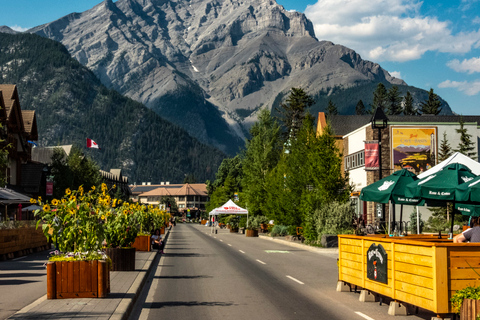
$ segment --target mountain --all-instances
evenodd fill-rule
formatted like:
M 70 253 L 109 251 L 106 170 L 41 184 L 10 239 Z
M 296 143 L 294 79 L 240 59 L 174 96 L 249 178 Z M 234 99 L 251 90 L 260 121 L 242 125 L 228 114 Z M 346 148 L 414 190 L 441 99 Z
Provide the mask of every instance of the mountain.
M 0 26 L 0 33 L 14 34 L 18 32 L 14 30 L 7 26 Z
M 55 21 L 34 28 L 28 31 L 62 42 L 78 61 L 92 70 L 106 86 L 143 103 L 160 115 L 184 128 L 200 140 L 217 146 L 229 153 L 237 149 L 248 128 L 255 121 L 258 109 L 277 107 L 292 87 L 301 87 L 318 100 L 311 112 L 324 111 L 330 98 L 334 101 L 341 114 L 352 114 L 357 101 L 362 99 L 367 107 L 377 83 L 382 82 L 388 87 L 398 84 L 401 92 L 412 91 L 416 105 L 428 96 L 424 90 L 411 87 L 401 80 L 393 77 L 376 63 L 364 60 L 353 50 L 328 41 L 318 41 L 315 37 L 312 23 L 301 13 L 287 11 L 273 0 L 119 0 L 115 2 L 107 0 L 82 13 L 73 13 Z M 452 112 L 445 102 L 443 112 Z
M 140 103 L 121 95 L 114 90 L 106 88 L 93 73 L 70 56 L 66 48 L 60 43 L 32 34 L 10 34 L 0 33 L 0 83 L 17 84 L 22 109 L 36 111 L 40 147 L 65 144 L 76 144 L 97 162 L 101 169 L 121 168 L 124 175 L 129 177 L 129 182 L 154 182 L 169 181 L 173 183 L 182 183 L 186 175 L 193 175 L 197 181 L 213 180 L 218 167 L 226 155 L 214 147 L 205 145 L 189 135 L 185 130 L 165 120 Z M 86 137 L 96 141 L 102 149 L 86 149 Z

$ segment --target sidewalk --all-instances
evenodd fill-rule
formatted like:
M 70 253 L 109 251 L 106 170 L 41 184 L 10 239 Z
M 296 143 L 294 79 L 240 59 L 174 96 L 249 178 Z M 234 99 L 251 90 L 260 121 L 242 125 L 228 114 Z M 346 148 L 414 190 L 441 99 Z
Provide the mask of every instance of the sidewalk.
M 111 291 L 106 298 L 57 299 L 48 300 L 45 295 L 33 303 L 17 312 L 8 319 L 70 319 L 127 320 L 130 313 L 136 300 L 139 296 L 152 267 L 158 264 L 161 255 L 154 251 L 152 252 L 136 252 L 135 271 L 120 271 L 110 272 L 110 281 Z M 168 230 L 165 235 L 165 239 L 167 238 Z
M 260 233 L 259 238 L 263 239 L 277 242 L 293 247 L 300 248 L 313 252 L 325 254 L 325 253 L 332 254 L 338 254 L 338 247 L 334 248 L 327 248 L 311 246 L 304 244 L 299 241 L 293 241 L 285 239 L 285 237 L 271 237 Z

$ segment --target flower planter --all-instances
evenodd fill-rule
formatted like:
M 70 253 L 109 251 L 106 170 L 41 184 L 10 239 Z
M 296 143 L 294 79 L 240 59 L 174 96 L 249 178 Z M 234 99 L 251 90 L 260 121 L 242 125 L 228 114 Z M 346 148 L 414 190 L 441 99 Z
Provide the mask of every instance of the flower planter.
M 108 248 L 104 251 L 112 261 L 112 271 L 135 271 L 135 255 L 136 249 L 132 247 L 133 248 Z
M 142 236 L 137 236 L 134 243 L 133 242 L 132 247 L 136 249 L 136 251 L 151 251 L 151 236 L 149 235 L 140 235 Z
M 247 229 L 246 232 L 246 237 L 258 237 L 258 229 L 255 229 L 251 230 Z
M 160 234 L 165 234 L 165 227 L 163 227 L 165 226 L 161 227 L 160 232 Z
M 462 305 L 460 312 L 460 319 L 463 320 L 476 320 L 478 315 L 480 315 L 480 300 L 468 299 L 464 299 Z
M 231 226 L 230 230 L 230 233 L 238 233 L 239 229 L 237 228 L 233 228 Z
M 102 298 L 106 297 L 110 290 L 110 282 L 108 266 L 106 260 L 94 260 L 90 261 L 59 261 L 47 263 L 47 299 L 80 298 Z

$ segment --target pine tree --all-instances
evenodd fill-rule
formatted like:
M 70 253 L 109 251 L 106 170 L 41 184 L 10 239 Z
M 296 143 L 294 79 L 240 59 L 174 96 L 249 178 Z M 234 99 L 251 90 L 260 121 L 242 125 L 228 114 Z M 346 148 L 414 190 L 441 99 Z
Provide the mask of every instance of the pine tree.
M 246 143 L 245 155 L 243 161 L 243 178 L 242 182 L 243 190 L 243 198 L 248 207 L 250 212 L 254 215 L 260 214 L 265 215 L 266 210 L 263 209 L 265 205 L 267 192 L 266 185 L 267 174 L 276 166 L 281 153 L 280 127 L 268 110 L 264 109 L 260 113 L 258 120 L 252 127 L 250 131 L 251 137 Z
M 455 130 L 457 131 L 456 132 L 460 134 L 460 142 L 457 149 L 455 151 L 463 154 L 473 159 L 476 159 L 475 146 L 475 144 L 471 141 L 472 135 L 468 134 L 467 130 L 464 126 L 464 122 L 463 117 L 460 117 L 460 122 L 459 120 L 460 128 Z
M 444 132 L 442 141 L 440 142 L 440 146 L 438 154 L 438 161 L 441 162 L 445 160 L 452 155 L 453 152 L 451 147 L 447 139 L 447 135 L 446 132 Z
M 418 113 L 416 109 L 414 109 L 413 102 L 414 101 L 412 96 L 408 90 L 405 96 L 404 95 L 403 103 L 404 109 L 403 111 L 404 115 L 418 115 Z
M 313 105 L 315 102 L 313 98 L 306 93 L 303 89 L 299 88 L 292 88 L 290 93 L 286 100 L 286 103 L 282 103 L 277 111 L 281 114 L 281 120 L 286 130 L 284 133 L 284 140 L 286 141 L 289 139 L 294 139 L 299 129 L 302 125 L 305 114 L 306 109 Z
M 434 93 L 432 88 L 431 88 L 428 95 L 428 99 L 424 102 L 421 103 L 420 110 L 422 114 L 426 114 L 437 115 L 441 112 L 442 108 L 441 107 L 441 102 L 438 96 Z
M 331 101 L 333 100 L 329 100 L 327 108 L 327 116 L 336 115 L 338 114 L 338 111 L 336 105 Z
M 379 83 L 376 89 L 373 94 L 373 98 L 372 113 L 372 115 L 375 110 L 378 107 L 382 108 L 383 111 L 385 111 L 387 104 L 387 97 L 388 99 L 387 91 L 383 83 Z
M 355 114 L 358 115 L 364 115 L 366 114 L 366 110 L 362 100 L 359 100 L 355 108 Z
M 402 99 L 400 96 L 399 90 L 397 86 L 393 86 L 388 90 L 387 97 L 387 110 L 386 114 L 391 115 L 398 115 L 402 113 L 402 109 L 401 104 Z

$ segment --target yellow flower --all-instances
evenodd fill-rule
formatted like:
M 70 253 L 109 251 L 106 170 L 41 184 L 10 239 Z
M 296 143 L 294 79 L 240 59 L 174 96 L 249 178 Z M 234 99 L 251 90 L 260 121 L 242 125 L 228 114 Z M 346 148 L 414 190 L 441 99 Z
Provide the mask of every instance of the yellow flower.
M 47 204 L 46 203 L 43 207 L 43 211 L 49 212 L 50 210 L 50 206 Z
M 30 203 L 34 204 L 37 203 L 36 199 L 32 198 L 30 199 Z
M 107 189 L 107 185 L 104 183 L 102 183 L 101 186 L 102 191 L 106 191 Z
M 52 205 L 57 206 L 59 203 L 60 202 L 56 199 L 53 199 L 52 201 Z
M 101 218 L 103 221 L 105 219 L 105 215 L 102 215 Z
M 94 192 L 96 188 L 97 187 L 93 186 L 91 188 Z
M 112 207 L 116 207 L 117 199 L 114 199 L 112 205 Z
M 76 196 L 72 195 L 70 198 L 71 201 L 76 201 Z
M 65 192 L 68 196 L 69 194 L 70 196 L 71 192 L 70 188 L 67 188 Z
M 81 196 L 83 196 L 83 194 L 84 190 L 82 186 L 81 185 L 78 189 L 80 193 Z
M 40 201 L 42 201 L 42 197 L 40 195 L 38 198 L 38 201 L 42 202 Z

